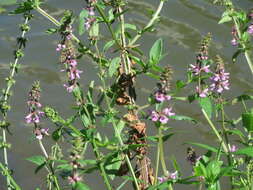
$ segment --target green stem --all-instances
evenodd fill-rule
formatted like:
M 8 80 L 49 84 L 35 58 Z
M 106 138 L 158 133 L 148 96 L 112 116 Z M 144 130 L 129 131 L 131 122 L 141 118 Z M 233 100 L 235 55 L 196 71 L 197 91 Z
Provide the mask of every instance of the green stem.
M 228 154 L 228 149 L 219 133 L 214 125 L 208 116 L 204 109 L 201 109 L 202 112 L 209 124 L 212 129 L 217 137 L 223 148 L 226 154 L 227 152 Z
M 55 185 L 56 190 L 60 190 L 59 183 L 58 184 L 58 179 L 55 175 L 53 167 L 51 163 L 49 165 L 50 171 L 49 171 L 51 176 L 53 177 L 54 187 Z M 42 140 L 39 139 L 38 142 L 39 140 L 39 144 L 42 151 L 47 160 L 49 159 L 48 153 L 47 152 L 43 144 Z
M 250 51 L 246 49 L 246 45 L 243 43 L 241 43 L 242 47 L 244 50 L 244 54 L 250 69 L 253 76 L 253 64 L 250 57 Z M 234 16 L 232 16 L 233 21 L 235 25 L 236 29 L 239 39 L 242 39 L 242 35 L 239 24 Z
M 125 159 L 127 163 L 128 167 L 130 170 L 130 172 L 133 178 L 135 187 L 136 187 L 136 190 L 140 190 L 135 173 L 130 161 L 129 157 L 126 153 L 125 155 Z M 118 130 L 116 125 L 115 120 L 112 120 L 112 124 L 115 132 L 115 135 L 118 140 L 121 147 L 124 147 L 124 143 L 121 137 L 121 135 Z M 104 91 L 106 104 L 109 109 L 111 109 L 110 103 L 107 95 Z M 104 79 L 101 77 L 100 76 L 103 88 L 104 89 L 106 89 L 106 85 Z M 101 74 L 102 72 L 101 63 L 101 59 L 99 64 L 100 72 Z M 96 46 L 98 53 L 99 55 L 99 51 L 97 47 Z
M 9 95 L 10 90 L 14 83 L 8 83 L 6 90 L 5 88 L 5 93 L 3 98 L 3 102 L 6 103 L 8 101 Z M 10 72 L 9 78 L 12 80 L 15 74 L 19 58 L 20 57 L 16 57 L 14 63 Z M 5 146 L 3 147 L 4 157 L 4 162 L 7 168 L 8 168 L 8 156 L 7 147 Z M 2 129 L 3 143 L 6 144 L 7 144 L 6 131 L 6 129 L 4 128 Z M 6 179 L 7 185 L 7 189 L 10 190 L 11 190 L 10 185 L 10 181 L 8 177 Z M 6 110 L 3 114 L 3 120 L 6 121 L 7 119 L 7 114 Z M 27 16 L 25 19 L 24 25 L 26 25 L 28 22 L 29 18 Z M 23 30 L 21 36 L 21 38 L 24 38 L 24 36 L 26 32 L 27 31 Z M 20 50 L 21 48 L 21 44 L 19 48 Z
M 162 131 L 162 127 L 161 125 L 158 129 L 158 145 L 160 152 L 160 159 L 164 175 L 166 176 L 168 175 L 168 171 L 166 165 L 164 157 L 164 152 L 163 141 L 162 137 L 163 137 Z
M 157 147 L 156 162 L 156 167 L 155 178 L 154 185 L 158 184 L 157 183 L 158 174 L 159 170 L 160 156 L 160 149 L 158 145 Z
M 113 30 L 110 23 L 107 18 L 103 11 L 99 6 L 95 5 L 95 6 L 98 11 L 100 15 L 103 19 L 103 20 L 107 26 L 109 30 L 109 32 L 110 32 L 113 39 L 120 49 L 123 49 L 121 45 L 117 39 Z
M 161 0 L 159 5 L 151 20 L 148 23 L 131 41 L 128 46 L 130 46 L 134 45 L 135 42 L 141 37 L 142 33 L 154 24 L 154 23 L 158 18 L 164 4 L 164 0 Z
M 111 184 L 110 183 L 108 179 L 108 176 L 105 171 L 104 165 L 103 163 L 99 161 L 101 157 L 101 155 L 100 154 L 94 138 L 92 140 L 92 144 L 93 150 L 95 154 L 96 158 L 97 159 L 99 163 L 98 163 L 101 175 L 102 176 L 108 190 L 112 190 Z

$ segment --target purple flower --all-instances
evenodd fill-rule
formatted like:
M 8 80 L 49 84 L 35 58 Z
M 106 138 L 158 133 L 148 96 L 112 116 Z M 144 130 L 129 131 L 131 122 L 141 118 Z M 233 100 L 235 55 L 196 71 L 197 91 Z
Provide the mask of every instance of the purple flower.
M 238 44 L 238 42 L 234 37 L 231 41 L 231 45 L 233 46 L 237 46 Z
M 43 129 L 44 128 L 40 129 L 42 128 L 36 128 L 34 132 L 35 135 L 38 140 L 42 140 L 44 136 L 49 136 L 49 132 L 48 134 L 49 128 Z
M 199 66 L 201 65 L 196 63 L 195 65 L 191 64 L 190 63 L 190 68 L 187 70 L 191 71 L 194 75 L 199 75 L 202 71 L 206 73 L 209 73 L 210 72 L 210 68 L 209 70 L 210 65 L 208 65 L 203 67 Z
M 237 145 L 231 145 L 233 146 L 229 146 L 229 150 L 230 152 L 234 152 L 238 150 L 239 149 L 235 146 Z
M 87 7 L 86 9 L 88 12 L 89 16 L 94 16 L 95 15 L 94 8 L 95 7 L 90 6 L 92 7 Z
M 43 112 L 38 109 L 42 107 L 42 104 L 39 102 L 40 98 L 40 89 L 39 82 L 35 82 L 32 87 L 32 88 L 29 93 L 29 101 L 28 99 L 27 103 L 29 110 L 29 112 L 25 118 L 26 123 L 31 123 L 38 124 L 40 121 L 41 117 L 45 116 L 44 115 L 44 112 Z
M 174 180 L 178 178 L 178 171 L 174 171 L 176 172 L 170 173 L 169 178 L 169 179 L 173 179 Z
M 163 115 L 161 115 L 159 119 L 159 120 L 162 124 L 166 124 L 168 121 L 169 120 L 167 116 Z
M 199 96 L 199 97 L 204 98 L 208 96 L 208 93 L 209 89 L 207 88 L 203 90 L 201 90 L 197 85 L 196 90 L 196 91 Z
M 252 24 L 248 27 L 247 32 L 251 35 L 253 35 L 253 24 Z
M 159 117 L 159 115 L 156 111 L 152 111 L 151 114 L 151 120 L 155 122 L 156 121 L 158 121 Z
M 151 118 L 151 120 L 155 122 L 158 121 L 162 123 L 162 124 L 166 124 L 169 120 L 168 116 L 172 116 L 176 114 L 172 112 L 171 113 L 172 108 L 164 108 L 162 112 L 152 111 L 150 112 Z
M 88 30 L 89 30 L 92 25 L 96 20 L 96 18 L 86 18 L 86 20 L 84 24 L 87 31 Z
M 172 111 L 172 108 L 167 108 L 163 109 L 162 113 L 168 116 L 172 116 L 176 114 L 170 111 Z
M 155 93 L 155 98 L 157 102 L 162 102 L 166 100 L 170 100 L 171 98 L 171 96 L 170 96 L 158 91 L 158 92 Z
M 69 184 L 75 184 L 77 182 L 82 180 L 82 178 L 78 175 L 80 174 L 74 173 L 73 175 L 68 177 Z
M 213 83 L 210 86 L 210 90 L 215 91 L 220 94 L 221 92 L 222 94 L 223 90 L 229 90 L 229 76 L 230 74 L 225 72 L 224 70 L 224 66 L 219 64 L 217 67 L 216 71 L 212 77 L 210 77 L 210 79 Z

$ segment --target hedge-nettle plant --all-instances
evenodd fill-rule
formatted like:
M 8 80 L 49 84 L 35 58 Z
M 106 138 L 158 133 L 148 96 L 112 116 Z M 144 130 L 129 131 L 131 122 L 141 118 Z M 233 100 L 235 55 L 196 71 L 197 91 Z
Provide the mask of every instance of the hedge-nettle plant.
M 10 73 L 6 80 L 6 88 L 3 88 L 0 101 L 2 116 L 0 123 L 2 131 L 2 140 L 0 146 L 3 151 L 0 167 L 2 174 L 6 179 L 6 188 L 18 190 L 22 189 L 16 182 L 12 174 L 16 171 L 8 163 L 8 149 L 10 145 L 7 141 L 7 132 L 11 124 L 6 114 L 10 111 L 9 99 L 11 95 L 11 89 L 15 83 L 14 77 L 20 67 L 19 59 L 24 55 L 22 51 L 26 44 L 25 33 L 29 31 L 28 21 L 32 18 L 31 13 L 36 12 L 40 14 L 56 27 L 46 30 L 50 34 L 56 34 L 58 43 L 55 48 L 56 54 L 59 58 L 60 72 L 65 73 L 65 81 L 60 85 L 68 95 L 73 97 L 72 115 L 62 117 L 61 110 L 57 111 L 52 105 L 41 105 L 41 89 L 39 81 L 34 82 L 28 94 L 28 110 L 24 115 L 24 120 L 33 132 L 33 139 L 41 150 L 41 154 L 26 158 L 38 166 L 35 171 L 46 170 L 46 176 L 42 179 L 47 183 L 40 189 L 57 190 L 69 189 L 76 190 L 94 189 L 85 176 L 97 171 L 100 175 L 104 183 L 103 189 L 129 189 L 131 185 L 135 190 L 176 189 L 178 184 L 197 186 L 196 189 L 218 190 L 227 188 L 221 186 L 222 180 L 227 180 L 231 190 L 242 189 L 252 190 L 253 182 L 252 140 L 253 122 L 253 110 L 246 101 L 252 101 L 252 94 L 242 94 L 237 97 L 228 97 L 227 92 L 234 86 L 230 81 L 231 74 L 226 66 L 235 62 L 238 55 L 243 53 L 253 74 L 253 68 L 250 54 L 252 49 L 251 40 L 253 33 L 252 9 L 248 13 L 235 7 L 230 0 L 214 0 L 213 3 L 225 7 L 224 12 L 219 24 L 232 21 L 231 44 L 236 50 L 230 63 L 223 62 L 222 56 L 217 55 L 213 57 L 208 51 L 212 46 L 212 38 L 210 33 L 204 36 L 196 53 L 196 59 L 194 63 L 189 63 L 185 67 L 186 78 L 178 81 L 174 84 L 172 72 L 173 65 L 160 66 L 161 59 L 166 59 L 162 39 L 156 40 L 147 55 L 141 51 L 143 44 L 137 44 L 140 38 L 145 37 L 145 33 L 153 30 L 160 17 L 160 13 L 166 1 L 160 0 L 157 9 L 153 11 L 151 18 L 145 26 L 141 27 L 128 23 L 128 2 L 124 0 L 85 0 L 83 7 L 77 19 L 72 11 L 66 10 L 59 21 L 45 11 L 41 6 L 42 2 L 38 0 L 25 0 L 11 13 L 24 15 L 25 21 L 21 26 L 22 35 L 17 39 L 18 47 L 15 51 L 15 62 L 10 64 Z M 177 101 L 183 101 L 184 104 L 195 102 L 194 106 L 198 106 L 206 122 L 216 137 L 215 146 L 204 144 L 200 142 L 187 142 L 186 160 L 191 165 L 192 169 L 190 176 L 186 176 L 184 169 L 180 168 L 176 158 L 172 159 L 171 166 L 167 161 L 169 156 L 165 154 L 165 143 L 172 135 L 173 121 L 197 123 L 197 119 L 186 116 L 175 109 Z M 87 89 L 79 79 L 86 76 L 85 71 L 79 69 L 83 64 L 87 64 L 84 56 L 89 57 L 95 64 L 96 74 Z M 156 83 L 148 97 L 140 97 L 139 92 L 136 88 L 136 80 L 141 80 L 143 76 L 152 78 Z M 236 113 L 238 118 L 232 118 L 224 111 L 239 103 L 243 105 L 244 113 Z M 44 146 L 48 138 L 52 138 L 54 142 L 50 149 Z M 201 156 L 192 146 L 197 146 L 206 150 Z M 104 40 L 101 36 L 101 31 L 107 30 L 109 37 Z M 152 156 L 151 147 L 156 147 L 156 155 Z M 187 91 L 183 97 L 178 95 L 181 91 Z M 144 105 L 140 104 L 140 98 L 147 101 Z M 46 120 L 53 124 L 49 126 L 41 120 Z M 109 130 L 110 135 L 103 131 L 105 127 Z M 92 150 L 93 155 L 88 154 L 86 150 Z M 148 133 L 155 130 L 156 135 Z M 77 21 L 80 28 L 75 28 Z M 116 185 L 115 178 L 119 179 Z

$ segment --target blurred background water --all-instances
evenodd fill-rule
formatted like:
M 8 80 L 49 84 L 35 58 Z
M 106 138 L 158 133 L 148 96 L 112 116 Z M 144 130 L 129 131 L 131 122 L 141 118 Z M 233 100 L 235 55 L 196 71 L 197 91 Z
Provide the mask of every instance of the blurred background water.
M 71 95 L 67 93 L 63 86 L 64 75 L 59 72 L 58 56 L 55 50 L 56 45 L 61 38 L 57 35 L 49 35 L 44 32 L 54 25 L 34 11 L 34 17 L 31 22 L 31 31 L 27 33 L 28 41 L 25 51 L 25 56 L 20 62 L 22 66 L 16 78 L 16 84 L 13 89 L 14 94 L 11 98 L 12 110 L 7 114 L 11 125 L 12 136 L 8 136 L 8 141 L 13 145 L 9 152 L 10 167 L 14 170 L 14 176 L 20 186 L 26 190 L 32 190 L 36 187 L 42 187 L 45 183 L 41 177 L 45 173 L 41 170 L 38 174 L 34 174 L 35 166 L 24 159 L 34 155 L 41 154 L 36 141 L 31 140 L 32 134 L 32 127 L 27 126 L 23 121 L 27 111 L 26 101 L 28 92 L 34 80 L 40 80 L 42 89 L 42 105 L 50 105 L 58 110 L 63 117 L 68 117 L 72 112 L 70 108 L 73 102 Z M 225 93 L 229 97 L 236 96 L 252 87 L 250 72 L 243 56 L 240 56 L 235 64 L 231 63 L 231 58 L 236 49 L 231 46 L 231 24 L 217 25 L 223 11 L 221 7 L 213 6 L 210 0 L 169 0 L 165 5 L 161 14 L 161 21 L 154 32 L 146 33 L 139 43 L 146 56 L 150 48 L 157 38 L 163 38 L 166 56 L 160 64 L 164 66 L 170 64 L 174 70 L 173 81 L 184 79 L 188 65 L 195 62 L 195 54 L 202 36 L 211 31 L 213 38 L 213 42 L 210 51 L 212 56 L 218 54 L 225 60 L 227 69 L 231 74 L 231 90 Z M 210 131 L 206 122 L 202 117 L 198 107 L 184 102 L 174 102 L 173 107 L 175 112 L 193 117 L 199 121 L 197 125 L 193 125 L 186 122 L 171 122 L 172 131 L 177 133 L 165 143 L 166 160 L 172 172 L 173 171 L 171 161 L 172 155 L 177 159 L 185 176 L 192 174 L 191 167 L 186 160 L 186 150 L 187 146 L 182 143 L 190 141 L 206 143 L 212 145 L 216 144 L 215 138 Z M 8 76 L 9 63 L 13 61 L 13 53 L 16 43 L 16 37 L 20 35 L 18 25 L 24 21 L 19 15 L 11 16 L 7 13 L 14 9 L 15 5 L 2 7 L 7 10 L 0 15 L 0 88 L 5 87 L 4 77 Z M 158 0 L 128 0 L 129 11 L 126 17 L 128 23 L 133 23 L 140 27 L 144 26 L 150 19 L 150 10 L 155 10 L 159 2 Z M 41 6 L 56 18 L 60 18 L 65 9 L 71 9 L 76 16 L 85 6 L 85 1 L 81 0 L 70 1 L 66 0 L 48 0 Z M 150 92 L 154 89 L 156 81 L 145 76 L 137 80 L 138 103 L 144 105 Z M 85 56 L 79 62 L 80 69 L 84 71 L 82 75 L 81 84 L 86 88 L 91 80 L 97 80 L 95 65 Z M 85 177 L 85 182 L 93 189 L 105 189 L 102 179 L 95 173 Z M 243 9 L 247 10 L 253 6 L 253 0 L 234 0 L 235 5 Z M 230 117 L 237 117 L 241 110 L 240 106 L 235 106 L 227 110 Z M 155 134 L 155 128 L 149 123 L 148 128 L 148 134 Z M 193 186 L 186 186 L 180 185 L 175 189 L 197 189 Z M 181 95 L 195 91 L 193 86 L 183 91 Z M 4 190 L 4 180 L 0 176 L 0 189 Z M 153 159 L 155 150 L 151 147 L 149 156 Z M 101 34 L 104 39 L 110 38 L 106 32 Z M 44 122 L 45 127 L 54 128 L 51 124 Z M 199 155 L 205 151 L 197 149 Z M 86 36 L 81 36 L 80 39 L 86 40 Z M 106 132 L 112 131 L 109 129 L 102 129 Z M 49 146 L 53 141 L 47 140 Z M 224 179 L 223 187 L 227 186 Z M 123 189 L 132 189 L 128 186 Z

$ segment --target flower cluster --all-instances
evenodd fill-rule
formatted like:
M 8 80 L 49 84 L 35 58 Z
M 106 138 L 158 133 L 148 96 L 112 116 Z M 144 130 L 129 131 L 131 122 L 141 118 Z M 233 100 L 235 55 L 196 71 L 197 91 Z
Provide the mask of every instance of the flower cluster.
M 94 17 L 95 15 L 94 7 L 92 6 L 96 1 L 89 0 L 87 1 L 88 5 L 85 9 L 86 9 L 88 13 L 88 17 L 86 19 L 84 24 L 87 31 L 88 30 L 89 30 L 94 22 L 96 21 L 96 18 Z
M 40 86 L 39 82 L 35 82 L 32 87 L 32 88 L 29 93 L 29 99 L 27 102 L 29 109 L 29 114 L 25 117 L 26 123 L 33 123 L 35 127 L 34 132 L 35 137 L 40 140 L 46 135 L 49 136 L 48 129 L 46 129 L 40 128 L 38 125 L 41 119 L 44 115 L 44 112 L 39 109 L 43 106 L 42 105 L 40 102 L 40 92 L 41 94 Z
M 160 81 L 161 82 L 157 83 L 157 89 L 154 94 L 154 97 L 155 99 L 158 103 L 166 101 L 171 99 L 171 96 L 167 94 L 170 89 L 170 82 L 172 74 L 172 70 L 170 66 L 166 66 L 160 77 Z
M 208 58 L 209 60 L 208 54 L 208 50 L 210 43 L 211 39 L 211 35 L 209 32 L 208 34 L 201 42 L 200 50 L 199 51 L 196 56 L 196 62 L 193 64 L 188 65 L 190 66 L 188 70 L 194 75 L 192 76 L 196 76 L 200 78 L 201 78 L 202 74 L 208 73 L 212 72 L 210 70 L 210 66 L 208 63 Z M 203 88 L 203 86 L 199 83 L 197 87 L 196 88 L 196 93 L 202 98 L 207 97 L 209 89 L 207 88 Z
M 172 108 L 166 108 L 161 112 L 153 111 L 152 110 L 150 114 L 151 116 L 151 120 L 155 122 L 158 121 L 163 124 L 166 124 L 169 120 L 169 118 L 167 118 L 176 114 L 170 111 L 172 111 Z
M 211 38 L 211 35 L 209 34 L 208 33 L 207 37 L 202 40 L 200 49 L 196 57 L 196 62 L 194 64 L 190 64 L 190 68 L 188 70 L 192 72 L 195 76 L 201 75 L 202 71 L 204 73 L 209 73 L 210 71 L 209 66 L 210 68 L 210 65 L 206 65 L 206 61 L 208 60 L 208 49 Z
M 40 95 L 41 89 L 40 91 L 40 86 L 39 82 L 35 82 L 32 87 L 31 92 L 30 90 L 28 97 L 29 95 L 29 100 L 27 102 L 29 110 L 29 114 L 25 117 L 26 123 L 32 123 L 37 124 L 39 123 L 41 118 L 44 114 L 44 112 L 39 109 L 42 107 L 42 106 L 40 102 Z
M 34 133 L 36 138 L 40 140 L 42 140 L 44 136 L 49 136 L 49 132 L 48 134 L 49 128 L 44 129 L 42 128 L 37 128 L 39 127 L 35 128 Z
M 68 180 L 69 184 L 75 184 L 77 182 L 82 180 L 82 179 L 79 175 L 78 173 L 74 173 L 73 175 L 69 176 L 68 175 Z
M 158 177 L 158 181 L 161 183 L 162 183 L 168 180 L 176 180 L 178 177 L 178 171 L 174 171 L 176 172 L 171 173 L 167 176 L 162 177 Z
M 239 39 L 237 31 L 235 26 L 233 26 L 232 29 L 231 34 L 233 38 L 232 37 L 231 44 L 233 46 L 237 46 L 238 44 Z
M 229 73 L 226 73 L 224 67 L 224 65 L 222 60 L 218 55 L 217 58 L 217 65 L 216 70 L 214 74 L 210 79 L 212 82 L 212 84 L 210 86 L 210 90 L 214 91 L 218 93 L 222 93 L 224 89 L 225 90 L 229 90 Z
M 79 79 L 82 72 L 83 71 L 78 70 L 77 67 L 77 63 L 76 58 L 75 51 L 72 44 L 71 39 L 72 34 L 68 32 L 66 33 L 62 33 L 63 37 L 63 39 L 61 43 L 57 45 L 56 51 L 61 51 L 61 63 L 64 65 L 65 69 L 61 70 L 66 72 L 68 77 L 68 81 L 66 85 L 65 83 L 64 86 L 67 90 L 68 92 L 72 92 L 75 87 L 76 87 L 77 83 L 77 79 Z M 70 28 L 72 27 L 68 27 L 66 28 Z

